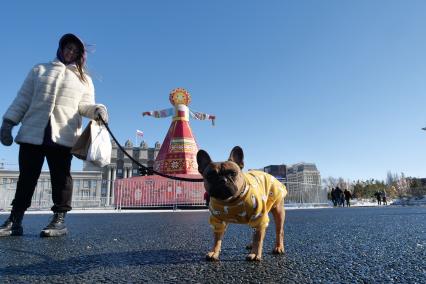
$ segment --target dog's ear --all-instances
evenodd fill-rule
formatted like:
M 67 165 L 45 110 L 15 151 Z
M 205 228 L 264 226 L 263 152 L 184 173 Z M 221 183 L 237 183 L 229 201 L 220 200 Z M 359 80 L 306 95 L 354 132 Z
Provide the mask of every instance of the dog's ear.
M 212 161 L 209 155 L 206 151 L 202 150 L 199 150 L 197 154 L 197 156 L 198 170 L 200 174 L 204 174 L 203 173 L 205 169 Z
M 242 148 L 238 146 L 235 146 L 231 151 L 230 155 L 228 160 L 231 161 L 235 162 L 240 168 L 241 169 L 243 169 L 244 165 L 244 154 Z

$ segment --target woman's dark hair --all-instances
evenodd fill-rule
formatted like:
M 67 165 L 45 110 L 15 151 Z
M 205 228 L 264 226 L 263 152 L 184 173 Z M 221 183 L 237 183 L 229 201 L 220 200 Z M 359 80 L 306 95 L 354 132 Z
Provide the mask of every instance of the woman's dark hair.
M 84 44 L 78 37 L 73 34 L 66 34 L 60 39 L 59 43 L 59 47 L 57 51 L 57 56 L 60 61 L 63 62 L 63 50 L 65 46 L 69 43 L 73 43 L 76 44 L 79 49 L 76 59 L 74 62 L 76 65 L 78 73 L 77 75 L 82 82 L 87 83 L 87 79 L 85 74 L 86 72 L 86 68 L 85 64 L 86 60 L 86 54 Z
M 84 50 L 82 50 L 78 55 L 75 61 L 76 66 L 78 71 L 78 76 L 81 81 L 85 83 L 87 83 L 87 81 L 85 73 L 86 71 L 84 54 Z

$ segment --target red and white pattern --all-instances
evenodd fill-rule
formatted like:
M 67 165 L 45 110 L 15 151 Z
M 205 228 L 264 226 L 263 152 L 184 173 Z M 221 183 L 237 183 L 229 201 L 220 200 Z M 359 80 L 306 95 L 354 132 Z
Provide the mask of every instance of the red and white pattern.
M 215 116 L 196 112 L 191 112 L 188 107 L 191 100 L 190 94 L 184 88 L 177 88 L 172 91 L 169 97 L 170 101 L 175 108 L 158 111 L 144 112 L 143 115 L 148 115 L 156 117 L 165 117 L 170 116 L 174 113 L 172 123 L 164 140 L 154 163 L 154 169 L 159 172 L 166 174 L 180 174 L 199 175 L 196 157 L 198 150 L 198 146 L 195 139 L 189 124 L 189 116 L 199 120 L 209 119 L 214 121 Z

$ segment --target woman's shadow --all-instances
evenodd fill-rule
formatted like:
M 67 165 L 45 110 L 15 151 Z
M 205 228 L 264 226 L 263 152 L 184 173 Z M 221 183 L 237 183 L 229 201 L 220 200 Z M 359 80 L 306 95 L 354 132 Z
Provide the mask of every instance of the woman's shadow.
M 12 249 L 2 249 L 11 253 L 29 255 L 27 259 L 32 257 L 42 259 L 38 262 L 33 264 L 10 266 L 0 268 L 0 275 L 4 276 L 23 275 L 48 276 L 70 274 L 80 274 L 93 269 L 104 268 L 118 268 L 128 266 L 142 266 L 179 264 L 198 263 L 203 260 L 203 254 L 179 250 L 147 250 L 110 253 L 105 253 L 89 255 L 86 254 L 60 260 L 38 253 L 27 251 Z

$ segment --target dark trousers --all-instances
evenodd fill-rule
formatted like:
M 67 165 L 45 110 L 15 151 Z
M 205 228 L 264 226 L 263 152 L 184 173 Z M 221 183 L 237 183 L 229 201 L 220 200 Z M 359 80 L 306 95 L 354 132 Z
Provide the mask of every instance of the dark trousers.
M 52 199 L 54 204 L 51 210 L 55 212 L 66 212 L 71 210 L 71 204 L 73 184 L 70 171 L 71 167 L 72 154 L 70 153 L 71 148 L 60 146 L 52 146 L 25 144 L 21 144 L 19 151 L 19 168 L 20 172 L 14 200 L 12 202 L 13 208 L 17 210 L 24 211 L 31 206 L 31 200 L 35 190 L 39 176 L 40 176 L 45 157 L 49 166 L 52 188 Z
M 347 207 L 350 207 L 350 199 L 348 199 L 350 198 L 346 199 L 346 203 Z

